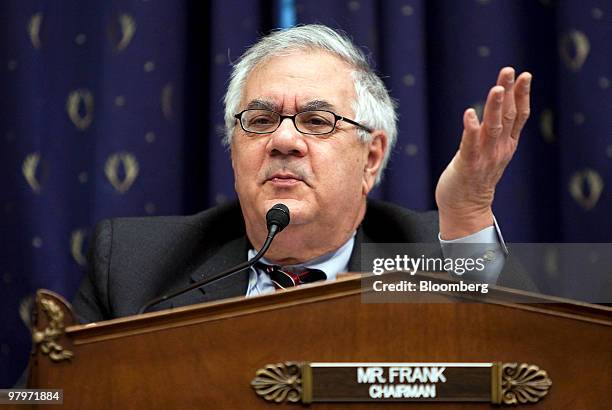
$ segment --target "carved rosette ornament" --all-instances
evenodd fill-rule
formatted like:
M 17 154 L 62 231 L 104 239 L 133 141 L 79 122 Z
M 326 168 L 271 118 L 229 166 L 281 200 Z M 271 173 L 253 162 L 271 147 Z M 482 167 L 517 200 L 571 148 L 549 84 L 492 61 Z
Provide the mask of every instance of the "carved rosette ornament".
M 45 314 L 47 321 L 47 326 L 41 330 L 34 330 L 32 334 L 33 344 L 39 347 L 43 354 L 48 355 L 52 361 L 57 362 L 69 359 L 73 357 L 73 353 L 65 349 L 58 343 L 58 339 L 64 334 L 64 313 L 59 305 L 52 299 L 39 296 L 38 301 L 39 309 Z
M 532 365 L 513 363 L 504 363 L 502 366 L 502 379 L 501 383 L 502 391 L 502 400 L 503 404 L 516 404 L 533 403 L 537 402 L 547 394 L 552 382 L 546 371 L 540 370 L 537 366 Z
M 284 362 L 286 363 L 269 364 L 263 368 L 257 370 L 255 378 L 251 381 L 251 385 L 254 389 L 256 394 L 268 401 L 273 401 L 278 403 L 286 401 L 291 402 L 300 402 L 302 394 L 302 377 L 300 364 L 291 362 Z

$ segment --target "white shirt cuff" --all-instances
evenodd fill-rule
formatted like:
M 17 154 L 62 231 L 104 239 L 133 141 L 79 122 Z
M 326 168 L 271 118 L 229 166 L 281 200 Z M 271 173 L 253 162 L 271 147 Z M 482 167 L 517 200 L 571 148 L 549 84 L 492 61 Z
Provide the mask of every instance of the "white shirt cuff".
M 494 225 L 468 236 L 452 240 L 443 240 L 439 233 L 438 238 L 440 242 L 444 258 L 457 259 L 462 258 L 483 259 L 485 268 L 480 271 L 475 271 L 461 275 L 449 272 L 455 276 L 478 282 L 485 282 L 491 284 L 495 284 L 504 266 L 508 253 L 501 231 L 495 218 L 494 219 Z

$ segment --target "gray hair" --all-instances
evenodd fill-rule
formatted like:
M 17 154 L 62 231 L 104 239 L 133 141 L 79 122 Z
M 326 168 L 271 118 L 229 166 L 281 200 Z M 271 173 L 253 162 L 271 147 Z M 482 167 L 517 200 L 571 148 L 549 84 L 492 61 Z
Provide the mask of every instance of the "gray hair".
M 355 115 L 355 120 L 371 128 L 384 130 L 388 138 L 388 146 L 380 169 L 376 181 L 378 183 L 386 166 L 397 137 L 397 124 L 396 103 L 390 96 L 383 82 L 370 65 L 367 57 L 349 38 L 346 34 L 322 25 L 310 24 L 274 32 L 262 38 L 245 52 L 233 67 L 227 91 L 224 97 L 225 113 L 225 136 L 223 141 L 226 146 L 230 145 L 236 124 L 235 115 L 238 111 L 249 73 L 258 65 L 272 57 L 290 54 L 300 50 L 319 49 L 330 52 L 350 65 L 354 70 L 351 74 L 353 79 L 357 98 L 352 104 Z M 371 136 L 366 130 L 357 129 L 358 136 L 364 142 L 370 141 Z

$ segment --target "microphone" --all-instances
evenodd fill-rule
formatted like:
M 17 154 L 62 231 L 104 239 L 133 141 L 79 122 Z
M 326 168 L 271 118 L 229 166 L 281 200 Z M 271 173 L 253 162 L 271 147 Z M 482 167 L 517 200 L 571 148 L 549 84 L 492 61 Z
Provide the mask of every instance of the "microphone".
M 268 210 L 266 214 L 266 220 L 268 232 L 265 242 L 255 257 L 236 266 L 213 276 L 204 279 L 172 293 L 158 297 L 148 302 L 139 309 L 138 314 L 144 313 L 153 306 L 165 301 L 169 300 L 195 289 L 229 276 L 249 268 L 262 258 L 269 248 L 275 236 L 290 224 L 290 213 L 288 207 L 282 203 L 278 203 Z
M 290 213 L 288 207 L 282 203 L 278 203 L 269 210 L 266 215 L 266 219 L 268 231 L 268 238 L 272 239 L 275 235 L 283 230 L 289 224 L 290 220 Z M 263 248 L 264 250 L 265 243 Z

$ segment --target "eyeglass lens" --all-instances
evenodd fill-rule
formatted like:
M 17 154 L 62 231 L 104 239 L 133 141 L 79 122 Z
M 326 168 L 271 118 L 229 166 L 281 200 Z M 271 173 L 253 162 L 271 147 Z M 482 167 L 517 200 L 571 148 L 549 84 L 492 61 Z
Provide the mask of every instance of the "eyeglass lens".
M 305 111 L 295 115 L 295 126 L 299 132 L 310 134 L 326 134 L 332 132 L 335 126 L 335 117 L 333 113 L 325 111 Z M 281 119 L 281 115 L 275 112 L 266 110 L 248 110 L 243 112 L 241 119 L 242 125 L 245 130 L 249 132 L 260 133 L 270 133 L 275 131 L 280 124 Z

